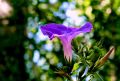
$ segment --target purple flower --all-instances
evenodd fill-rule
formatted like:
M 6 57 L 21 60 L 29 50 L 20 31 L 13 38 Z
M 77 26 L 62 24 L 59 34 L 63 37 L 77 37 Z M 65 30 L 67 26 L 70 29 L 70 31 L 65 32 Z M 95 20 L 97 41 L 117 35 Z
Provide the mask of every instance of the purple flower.
M 71 43 L 72 39 L 78 35 L 79 33 L 83 33 L 90 32 L 92 28 L 92 24 L 89 22 L 86 23 L 82 26 L 79 28 L 67 27 L 61 24 L 59 24 L 51 23 L 40 27 L 41 30 L 43 34 L 48 36 L 50 39 L 51 41 L 54 37 L 58 37 L 61 41 L 63 46 L 64 54 L 64 58 L 68 59 L 66 60 L 70 62 L 71 62 L 72 58 L 72 48 Z

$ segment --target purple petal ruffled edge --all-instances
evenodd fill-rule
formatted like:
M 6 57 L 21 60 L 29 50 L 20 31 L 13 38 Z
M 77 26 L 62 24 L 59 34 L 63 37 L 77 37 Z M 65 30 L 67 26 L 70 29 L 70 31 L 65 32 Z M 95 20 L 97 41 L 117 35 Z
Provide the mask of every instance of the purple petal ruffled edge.
M 79 28 L 75 29 L 75 31 L 71 31 L 73 32 L 69 33 L 70 39 L 71 40 L 77 36 L 78 34 L 82 33 L 86 33 L 91 31 L 93 27 L 91 23 L 89 22 L 86 23 L 82 26 Z
M 90 32 L 91 31 L 93 27 L 91 23 L 90 22 L 86 22 L 82 27 L 81 25 L 81 29 L 80 27 L 78 31 L 82 31 L 80 32 L 82 33 Z

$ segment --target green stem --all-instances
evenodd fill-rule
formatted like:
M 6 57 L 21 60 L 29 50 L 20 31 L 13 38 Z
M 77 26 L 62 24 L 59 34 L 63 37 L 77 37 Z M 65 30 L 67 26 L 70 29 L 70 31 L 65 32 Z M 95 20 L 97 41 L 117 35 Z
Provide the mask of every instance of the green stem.
M 69 81 L 73 81 L 71 77 L 71 75 L 70 77 L 67 73 L 66 76 L 68 79 L 68 81 L 71 80 Z
M 104 81 L 102 77 L 96 72 L 96 75 L 102 80 L 100 81 Z

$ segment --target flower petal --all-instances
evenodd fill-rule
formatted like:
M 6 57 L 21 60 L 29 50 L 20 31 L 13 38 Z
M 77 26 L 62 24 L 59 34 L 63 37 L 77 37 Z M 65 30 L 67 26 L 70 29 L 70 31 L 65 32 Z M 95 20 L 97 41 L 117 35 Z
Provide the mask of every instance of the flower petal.
M 91 23 L 89 22 L 85 23 L 81 28 L 80 27 L 78 31 L 81 33 L 91 32 L 89 31 L 91 31 L 93 27 Z
M 70 34 L 69 32 L 71 39 L 71 40 L 77 36 L 78 34 L 82 33 L 86 33 L 91 31 L 93 27 L 92 28 L 92 24 L 89 22 L 85 23 L 82 27 L 81 25 L 81 28 L 74 29 Z
M 62 43 L 63 47 L 64 54 L 64 58 L 69 62 L 71 62 L 72 58 L 72 51 L 71 40 L 68 39 L 71 39 L 67 36 L 63 36 L 59 37 Z
M 41 30 L 43 34 L 48 36 L 50 39 L 51 40 L 54 38 L 53 33 L 50 31 L 48 31 L 41 27 Z
M 61 24 L 50 23 L 50 24 L 45 25 L 40 27 L 40 28 L 42 31 L 44 35 L 48 35 L 50 39 L 51 37 L 51 39 L 54 38 L 54 34 L 59 35 L 65 34 L 71 31 L 70 29 L 69 29 L 65 26 Z

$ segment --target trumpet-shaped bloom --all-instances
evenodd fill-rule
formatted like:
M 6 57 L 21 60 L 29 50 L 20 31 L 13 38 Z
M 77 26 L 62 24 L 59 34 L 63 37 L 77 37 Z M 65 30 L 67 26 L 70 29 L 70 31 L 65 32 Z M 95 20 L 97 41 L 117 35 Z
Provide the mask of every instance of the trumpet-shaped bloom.
M 50 39 L 51 41 L 54 37 L 58 37 L 61 41 L 63 46 L 64 55 L 64 58 L 66 58 L 68 62 L 69 60 L 71 63 L 72 57 L 72 48 L 71 43 L 72 39 L 76 37 L 78 34 L 83 33 L 90 32 L 92 28 L 92 24 L 89 22 L 86 23 L 82 26 L 79 28 L 71 27 L 67 27 L 61 24 L 49 23 L 51 24 L 44 25 L 40 27 L 41 30 L 43 34 L 48 36 Z

